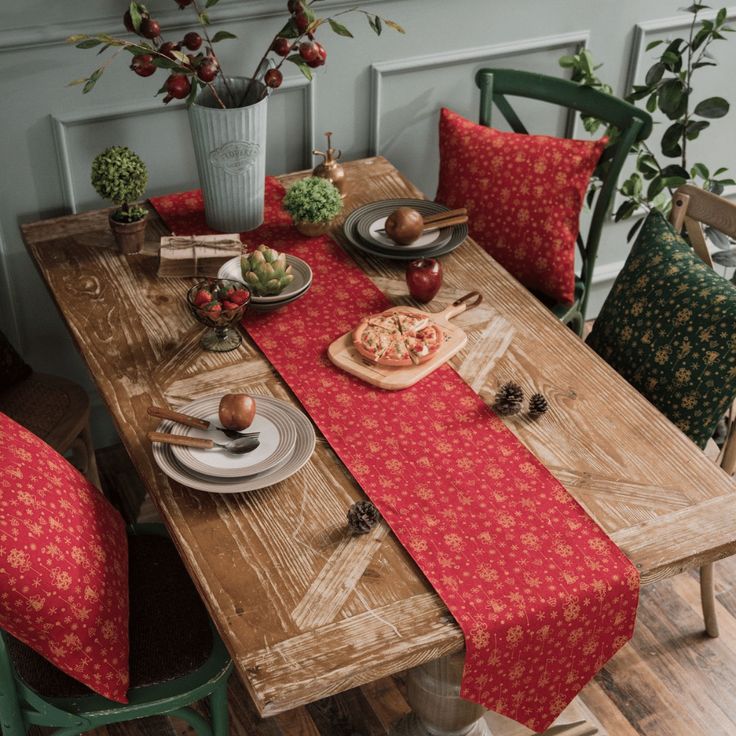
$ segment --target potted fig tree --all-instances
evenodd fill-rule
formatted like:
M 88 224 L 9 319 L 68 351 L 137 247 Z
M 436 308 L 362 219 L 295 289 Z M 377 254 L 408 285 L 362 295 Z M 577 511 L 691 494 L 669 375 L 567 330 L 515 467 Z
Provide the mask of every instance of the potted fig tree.
M 219 0 L 173 0 L 182 10 L 189 9 L 200 27 L 198 31 L 191 30 L 178 39 L 166 36 L 160 24 L 142 3 L 132 0 L 124 13 L 123 22 L 128 32 L 138 37 L 130 40 L 105 34 L 75 34 L 67 40 L 82 49 L 112 50 L 113 56 L 125 51 L 132 55 L 130 67 L 135 74 L 146 78 L 161 69 L 168 77 L 159 90 L 164 103 L 183 98 L 189 107 L 189 119 L 208 225 L 214 229 L 226 232 L 242 232 L 258 227 L 263 219 L 266 135 L 266 105 L 269 91 L 279 87 L 283 81 L 282 66 L 287 61 L 293 64 L 311 81 L 313 71 L 326 63 L 327 52 L 315 35 L 328 27 L 335 35 L 352 38 L 352 34 L 341 21 L 345 14 L 362 14 L 378 36 L 385 26 L 404 33 L 397 23 L 354 6 L 321 18 L 316 12 L 318 0 L 289 0 L 283 4 L 288 15 L 285 23 L 267 43 L 265 52 L 250 77 L 229 77 L 224 74 L 214 47 L 218 43 L 236 36 L 222 29 L 211 35 L 209 11 Z M 70 83 L 82 85 L 83 93 L 90 92 L 111 62 L 108 58 L 88 76 Z
M 121 146 L 113 146 L 98 154 L 93 161 L 91 169 L 91 182 L 97 193 L 103 198 L 111 201 L 119 207 L 109 215 L 109 223 L 120 251 L 125 254 L 136 253 L 141 250 L 145 239 L 145 234 L 147 210 L 138 203 L 145 191 L 148 179 L 147 169 L 141 158 L 127 147 Z
M 291 216 L 295 226 L 300 233 L 308 237 L 315 237 L 328 231 L 333 219 L 342 211 L 343 201 L 339 191 L 329 180 L 319 177 L 308 177 L 298 181 L 289 188 L 283 200 L 283 207 Z

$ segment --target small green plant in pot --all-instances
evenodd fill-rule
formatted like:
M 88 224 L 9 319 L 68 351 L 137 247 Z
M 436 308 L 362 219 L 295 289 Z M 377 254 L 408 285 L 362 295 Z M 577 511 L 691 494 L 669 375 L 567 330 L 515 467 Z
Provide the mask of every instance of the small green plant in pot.
M 283 201 L 284 208 L 291 216 L 298 231 L 308 237 L 315 237 L 325 233 L 329 228 L 333 219 L 342 211 L 343 202 L 339 190 L 328 180 L 318 177 L 308 177 L 295 183 L 288 191 Z
M 139 252 L 144 244 L 147 210 L 137 203 L 145 191 L 148 179 L 147 169 L 141 158 L 127 147 L 121 146 L 113 146 L 98 154 L 93 161 L 91 171 L 91 182 L 97 193 L 103 198 L 112 201 L 118 208 L 109 217 L 110 226 L 120 251 L 127 254 Z

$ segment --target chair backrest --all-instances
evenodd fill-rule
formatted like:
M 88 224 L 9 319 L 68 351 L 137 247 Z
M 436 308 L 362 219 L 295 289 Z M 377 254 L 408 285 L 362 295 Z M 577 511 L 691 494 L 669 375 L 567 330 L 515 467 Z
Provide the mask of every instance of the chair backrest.
M 736 240 L 736 204 L 719 196 L 693 185 L 687 184 L 679 187 L 674 194 L 670 218 L 673 227 L 679 232 L 685 229 L 690 243 L 697 254 L 708 266 L 713 267 L 713 261 L 707 246 L 702 224 L 708 225 Z M 731 476 L 736 472 L 736 401 L 729 410 L 727 422 L 728 430 L 726 439 L 718 457 L 718 461 L 723 469 Z
M 619 174 L 628 155 L 634 145 L 648 136 L 652 129 L 652 120 L 647 112 L 613 96 L 568 80 L 518 70 L 483 68 L 476 73 L 475 81 L 481 92 L 479 123 L 490 127 L 492 119 L 493 103 L 516 133 L 529 134 L 506 96 L 534 99 L 563 107 L 599 119 L 618 129 L 618 135 L 602 156 L 596 174 L 602 183 L 596 199 L 587 237 L 578 236 L 578 246 L 582 261 L 581 278 L 586 288 L 580 310 L 584 317 L 589 296 L 591 281 L 603 225 L 610 209 Z

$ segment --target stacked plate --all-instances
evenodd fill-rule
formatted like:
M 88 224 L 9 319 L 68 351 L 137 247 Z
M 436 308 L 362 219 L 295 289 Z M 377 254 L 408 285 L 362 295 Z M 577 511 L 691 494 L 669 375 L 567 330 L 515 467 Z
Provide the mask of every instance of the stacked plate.
M 212 493 L 237 493 L 251 491 L 270 486 L 287 478 L 299 470 L 310 459 L 315 443 L 315 435 L 310 419 L 287 403 L 270 397 L 257 396 L 256 401 L 256 417 L 247 432 L 256 431 L 260 433 L 260 444 L 255 450 L 241 455 L 230 453 L 220 447 L 207 450 L 157 443 L 153 443 L 153 455 L 158 465 L 167 476 L 191 488 Z M 218 409 L 221 396 L 217 395 L 200 399 L 180 409 L 183 413 L 210 421 L 210 428 L 203 430 L 184 426 L 168 420 L 162 422 L 156 431 L 211 439 L 217 442 L 227 442 L 228 438 L 219 429 Z
M 250 307 L 258 311 L 271 311 L 279 308 L 302 297 L 311 286 L 313 275 L 310 266 L 304 261 L 290 254 L 286 254 L 287 265 L 291 265 L 294 279 L 280 294 L 272 296 L 263 296 L 251 295 Z M 244 281 L 240 263 L 240 257 L 236 257 L 224 263 L 218 272 L 218 279 L 234 279 L 240 281 Z
M 410 245 L 398 245 L 381 232 L 389 215 L 399 207 L 409 207 L 415 209 L 425 216 L 448 211 L 448 207 L 428 200 L 414 199 L 389 199 L 368 204 L 353 211 L 346 218 L 343 225 L 346 238 L 356 248 L 371 255 L 391 259 L 405 260 L 428 257 L 436 257 L 447 254 L 459 246 L 468 236 L 467 224 L 458 225 L 427 233 Z

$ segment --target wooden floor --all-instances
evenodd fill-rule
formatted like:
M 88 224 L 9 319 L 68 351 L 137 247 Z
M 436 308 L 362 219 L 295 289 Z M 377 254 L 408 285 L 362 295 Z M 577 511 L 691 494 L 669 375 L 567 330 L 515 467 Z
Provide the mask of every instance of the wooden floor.
M 703 635 L 697 575 L 687 574 L 642 589 L 637 629 L 633 642 L 622 650 L 581 694 L 584 702 L 612 736 L 734 736 L 736 732 L 736 557 L 717 564 L 720 639 L 709 639 Z M 402 677 L 384 680 L 270 719 L 260 720 L 253 712 L 237 677 L 233 677 L 230 694 L 232 736 L 378 736 L 386 733 L 390 724 L 408 711 Z M 122 448 L 110 448 L 97 454 L 105 489 L 115 489 L 129 513 L 139 494 L 139 484 Z M 151 718 L 98 730 L 98 736 L 181 736 L 193 733 L 187 725 L 177 719 Z

